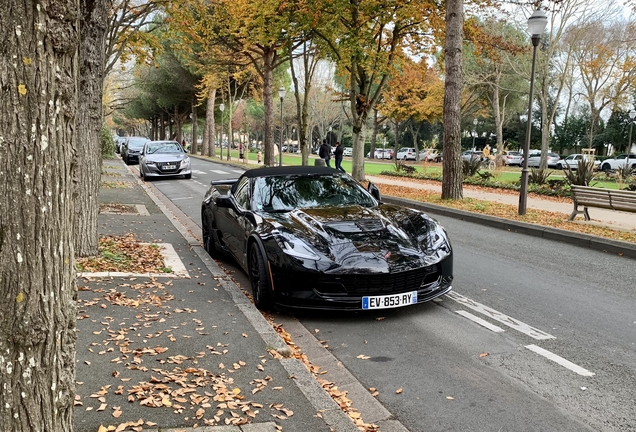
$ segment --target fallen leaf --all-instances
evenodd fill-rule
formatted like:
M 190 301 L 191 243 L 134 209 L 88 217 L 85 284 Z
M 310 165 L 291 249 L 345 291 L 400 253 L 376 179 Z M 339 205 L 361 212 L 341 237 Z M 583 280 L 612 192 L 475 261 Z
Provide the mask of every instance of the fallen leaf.
M 489 353 L 482 353 L 478 356 L 481 358 L 485 357 L 489 355 Z
M 370 356 L 362 355 L 362 354 L 357 356 L 358 359 L 366 360 L 371 358 Z
M 454 397 L 450 396 L 447 396 L 446 399 L 449 400 L 454 400 Z
M 396 390 L 396 394 L 402 394 L 403 390 L 404 389 L 400 388 Z

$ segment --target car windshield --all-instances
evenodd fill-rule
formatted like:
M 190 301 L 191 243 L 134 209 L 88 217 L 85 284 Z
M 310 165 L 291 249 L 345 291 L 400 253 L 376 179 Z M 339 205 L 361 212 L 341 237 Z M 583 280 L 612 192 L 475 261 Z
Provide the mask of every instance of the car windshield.
M 168 143 L 152 143 L 148 145 L 146 153 L 149 154 L 153 154 L 160 153 L 158 154 L 173 153 L 183 153 L 182 146 L 175 142 L 170 142 Z
M 137 139 L 129 139 L 127 144 L 128 148 L 135 149 L 141 149 L 148 140 L 146 139 L 141 138 Z
M 374 207 L 377 203 L 374 198 L 357 182 L 349 176 L 337 174 L 333 175 L 307 175 L 262 177 L 255 180 L 253 202 L 256 210 L 270 212 L 285 212 L 300 208 L 307 208 L 346 205 L 359 205 L 365 207 Z

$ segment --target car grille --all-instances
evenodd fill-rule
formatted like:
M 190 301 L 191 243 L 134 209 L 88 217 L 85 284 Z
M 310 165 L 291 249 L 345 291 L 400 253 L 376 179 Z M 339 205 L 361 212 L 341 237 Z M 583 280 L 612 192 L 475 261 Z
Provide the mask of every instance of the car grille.
M 316 281 L 314 289 L 320 294 L 333 295 L 353 295 L 357 296 L 372 295 L 382 295 L 412 291 L 421 289 L 437 281 L 441 275 L 437 265 L 417 269 L 395 273 L 381 274 L 362 274 L 330 276 L 322 276 Z
M 168 162 L 157 162 L 156 165 L 159 170 L 164 173 L 174 173 L 178 171 L 180 166 L 180 161 L 170 161 Z M 173 168 L 167 168 L 171 166 Z

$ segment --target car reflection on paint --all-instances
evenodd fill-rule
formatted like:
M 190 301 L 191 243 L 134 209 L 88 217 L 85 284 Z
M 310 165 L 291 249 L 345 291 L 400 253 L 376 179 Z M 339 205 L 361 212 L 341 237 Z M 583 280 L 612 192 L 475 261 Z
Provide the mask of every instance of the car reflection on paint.
M 370 183 L 367 190 L 350 175 L 325 167 L 298 166 L 261 168 L 247 171 L 238 179 L 213 181 L 201 204 L 202 235 L 205 248 L 213 257 L 225 253 L 233 257 L 249 276 L 255 304 L 262 309 L 281 307 L 352 310 L 377 309 L 406 306 L 431 300 L 451 290 L 452 274 L 452 248 L 443 228 L 423 212 L 400 206 L 381 202 L 378 188 Z

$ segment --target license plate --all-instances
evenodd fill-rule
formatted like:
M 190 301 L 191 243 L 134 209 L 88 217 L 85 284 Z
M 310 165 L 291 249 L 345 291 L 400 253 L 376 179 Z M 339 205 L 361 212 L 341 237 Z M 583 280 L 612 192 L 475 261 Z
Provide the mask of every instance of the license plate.
M 400 294 L 377 296 L 364 296 L 362 299 L 362 309 L 366 310 L 371 309 L 380 309 L 400 307 L 417 303 L 417 290 L 412 292 L 409 292 Z
M 176 165 L 164 165 L 163 168 L 165 170 L 175 169 L 176 167 Z

